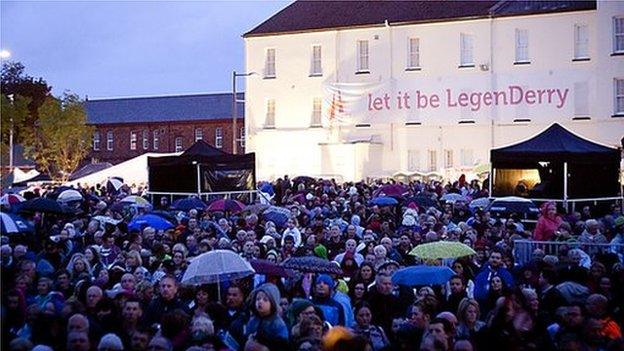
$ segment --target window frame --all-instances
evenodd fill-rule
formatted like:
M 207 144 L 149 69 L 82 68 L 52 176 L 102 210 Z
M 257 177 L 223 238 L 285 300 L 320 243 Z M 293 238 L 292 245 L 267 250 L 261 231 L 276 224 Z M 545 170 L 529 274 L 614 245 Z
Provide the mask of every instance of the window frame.
M 148 150 L 149 146 L 149 131 L 146 129 L 145 128 L 142 132 L 142 140 L 143 150 Z
M 198 142 L 199 140 L 203 140 L 203 128 L 195 128 L 194 133 L 194 138 L 195 142 Z
M 314 97 L 312 103 L 312 111 L 310 125 L 311 128 L 317 128 L 322 126 L 322 107 L 323 101 L 321 97 Z
M 429 149 L 427 153 L 427 157 L 428 157 L 427 161 L 428 169 L 429 173 L 437 170 L 437 150 L 433 149 Z
M 453 168 L 454 166 L 454 154 L 453 149 L 445 149 L 444 152 L 444 165 L 446 169 Z
M 614 78 L 614 111 L 613 116 L 617 117 L 621 117 L 624 116 L 624 77 L 620 78 Z M 621 105 L 621 110 L 618 110 L 618 106 L 619 106 Z M 618 103 L 619 98 L 620 100 L 621 98 L 621 104 Z M 621 91 L 619 93 L 618 89 L 619 87 Z
M 272 47 L 270 48 L 266 48 L 265 55 L 265 66 L 264 77 L 265 79 L 269 79 L 276 78 L 276 49 Z M 272 56 L 269 54 L 272 53 Z
M 157 129 L 155 129 L 152 134 L 153 134 L 153 142 L 152 144 L 153 150 L 158 150 L 159 148 L 159 130 Z
M 575 23 L 573 27 L 573 44 L 574 48 L 573 53 L 573 61 L 582 61 L 590 59 L 589 46 L 589 26 L 585 23 Z M 585 41 L 583 44 L 580 39 L 580 28 L 584 28 L 585 34 Z M 583 53 L 580 52 L 581 45 L 585 45 L 585 52 Z
M 245 148 L 245 141 L 246 131 L 244 126 L 239 128 L 239 137 L 240 135 L 239 141 L 239 145 L 241 148 Z
M 216 127 L 215 130 L 215 147 L 221 149 L 219 148 L 223 148 L 223 127 Z
M 312 46 L 311 59 L 310 76 L 314 77 L 318 77 L 323 75 L 322 62 L 322 45 L 320 44 L 313 44 Z M 318 58 L 316 55 L 316 50 L 318 47 Z
M 136 131 L 130 131 L 130 146 L 129 144 L 130 150 L 137 150 L 137 142 L 138 138 L 137 133 Z
M 474 48 L 474 35 L 470 33 L 464 33 L 463 31 L 460 35 L 460 61 L 459 68 L 468 68 L 475 67 Z M 469 53 L 469 59 L 468 61 L 467 53 Z
M 531 62 L 530 57 L 529 45 L 530 45 L 529 37 L 529 33 L 528 29 L 515 28 L 515 46 L 514 57 L 515 59 L 514 64 L 528 64 Z M 521 57 L 523 53 L 526 56 Z
M 107 131 L 107 151 L 113 151 L 114 149 L 114 133 L 112 130 L 108 130 L 110 131 Z
M 93 134 L 93 143 L 92 145 L 93 151 L 100 151 L 100 147 L 101 139 L 100 131 L 96 130 Z
M 407 46 L 407 61 L 406 70 L 421 70 L 420 55 L 420 37 L 408 37 Z M 414 40 L 416 43 L 416 49 L 414 52 L 414 46 L 411 44 Z M 416 55 L 416 59 L 414 62 L 414 55 Z
M 179 152 L 183 151 L 183 138 L 180 136 L 179 136 L 174 139 L 175 152 Z
M 624 55 L 624 39 L 623 39 L 621 48 L 618 48 L 618 37 L 621 36 L 624 38 L 624 15 L 620 15 L 618 16 L 614 16 L 612 22 L 612 30 L 613 50 L 613 54 L 616 55 Z M 621 32 L 616 32 L 617 27 L 617 23 L 618 21 L 622 21 L 621 26 L 620 25 Z
M 264 128 L 267 129 L 274 129 L 275 127 L 276 111 L 276 103 L 275 99 L 267 99 L 266 102 L 266 108 L 265 119 Z M 273 123 L 268 123 L 268 122 L 272 122 Z
M 356 56 L 357 60 L 356 65 L 356 73 L 370 73 L 370 48 L 368 40 L 357 40 L 356 49 Z M 366 50 L 363 52 L 364 46 Z

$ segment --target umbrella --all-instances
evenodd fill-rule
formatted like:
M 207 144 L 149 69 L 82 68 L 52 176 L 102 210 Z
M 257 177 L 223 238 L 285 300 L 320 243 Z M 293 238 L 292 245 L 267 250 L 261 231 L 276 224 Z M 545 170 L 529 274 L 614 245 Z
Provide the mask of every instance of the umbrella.
M 270 195 L 274 195 L 275 193 L 273 186 L 268 182 L 264 182 L 259 188 L 259 190 Z
M 99 216 L 94 216 L 92 219 L 96 220 L 101 223 L 108 223 L 114 225 L 116 225 L 121 222 L 121 220 L 117 220 L 107 216 L 97 215 Z
M 402 198 L 407 192 L 408 194 L 408 190 L 405 186 L 398 184 L 387 184 L 376 190 L 373 194 L 375 196 L 388 196 L 398 198 Z
M 287 221 L 291 218 L 291 211 L 285 208 L 281 207 L 274 206 L 270 206 L 269 208 L 264 211 L 263 216 L 264 220 L 274 222 L 277 226 L 281 226 L 285 225 Z
M 294 272 L 279 265 L 271 261 L 263 259 L 254 259 L 249 262 L 253 268 L 258 274 L 262 274 L 270 276 L 284 277 L 288 278 L 294 276 Z
M 421 195 L 417 195 L 417 196 L 405 200 L 405 203 L 410 204 L 408 203 L 413 202 L 419 206 L 422 207 L 426 208 L 431 207 L 437 207 L 438 205 L 437 201 L 430 196 Z
M 33 212 L 54 213 L 59 214 L 68 213 L 67 209 L 62 206 L 57 202 L 51 199 L 38 197 L 24 202 L 20 204 L 19 211 L 22 212 Z
M 282 267 L 302 272 L 319 273 L 338 274 L 342 274 L 342 269 L 336 264 L 324 259 L 314 256 L 305 256 L 301 257 L 293 257 L 289 258 L 280 264 Z
M 173 209 L 181 211 L 189 211 L 192 209 L 200 210 L 204 210 L 208 207 L 202 200 L 196 197 L 192 197 L 188 198 L 182 199 L 177 200 L 173 203 L 172 208 Z
M 227 211 L 231 213 L 237 213 L 242 211 L 246 207 L 243 203 L 237 200 L 225 199 L 218 199 L 210 204 L 207 209 L 212 212 L 216 211 L 225 212 Z
M 490 199 L 487 197 L 482 197 L 471 201 L 469 204 L 469 208 L 472 210 L 474 210 L 478 208 L 486 208 L 490 203 Z
M 245 207 L 242 212 L 249 213 L 259 214 L 261 213 L 270 207 L 269 205 L 263 204 L 253 204 Z
M 441 200 L 448 202 L 466 201 L 466 197 L 463 196 L 463 195 L 456 193 L 450 193 L 443 195 L 441 198 Z
M 465 244 L 459 242 L 441 241 L 428 243 L 422 244 L 415 247 L 409 254 L 424 259 L 432 259 L 455 258 L 477 254 L 474 250 Z
M 123 185 L 123 181 L 118 178 L 112 177 L 107 180 L 106 184 L 106 188 L 109 193 L 116 193 Z
M 397 205 L 398 201 L 395 199 L 391 197 L 387 196 L 380 196 L 382 197 L 377 197 L 370 201 L 370 204 L 380 206 L 390 206 Z
M 200 255 L 192 259 L 181 280 L 182 284 L 198 285 L 216 283 L 218 288 L 218 292 L 219 300 L 221 297 L 220 286 L 220 282 L 243 278 L 256 273 L 250 263 L 234 252 L 227 250 L 214 250 Z
M 66 203 L 74 201 L 82 201 L 83 197 L 81 193 L 76 190 L 70 189 L 66 190 L 65 190 L 58 195 L 57 200 L 58 201 L 64 203 Z
M 1 197 L 0 198 L 0 205 L 6 206 L 10 206 L 16 204 L 26 201 L 23 197 L 17 194 L 6 194 Z
M 174 224 L 178 222 L 177 218 L 171 213 L 166 211 L 160 210 L 154 210 L 148 213 L 150 214 L 158 216 L 159 216 L 170 222 Z
M 399 285 L 414 286 L 444 284 L 456 273 L 447 266 L 432 266 L 420 265 L 418 266 L 411 266 L 396 271 L 392 276 L 392 283 Z
M 120 202 L 138 207 L 139 208 L 149 208 L 153 206 L 149 203 L 149 201 L 142 197 L 134 195 L 130 195 L 123 198 Z
M 8 213 L 0 212 L 1 230 L 2 235 L 17 233 L 33 232 L 33 228 L 29 223 L 19 216 L 12 213 Z
M 148 214 L 139 216 L 133 220 L 128 224 L 128 230 L 141 230 L 146 227 L 151 227 L 157 230 L 165 230 L 173 228 L 174 226 L 173 224 L 162 217 L 157 215 L 151 214 Z
M 494 214 L 505 216 L 515 213 L 523 214 L 525 218 L 529 217 L 531 215 L 535 218 L 539 213 L 539 209 L 531 200 L 523 198 L 517 197 L 502 197 L 494 200 L 486 209 L 487 210 Z

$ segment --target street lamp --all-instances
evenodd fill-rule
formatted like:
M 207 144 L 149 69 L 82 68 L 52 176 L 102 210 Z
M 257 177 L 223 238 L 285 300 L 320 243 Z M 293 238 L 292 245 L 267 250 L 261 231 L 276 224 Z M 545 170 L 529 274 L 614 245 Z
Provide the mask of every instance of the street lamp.
M 237 127 L 236 123 L 237 115 L 237 102 L 245 102 L 245 100 L 238 100 L 237 97 L 236 83 L 237 77 L 245 77 L 257 74 L 256 72 L 238 73 L 234 70 L 232 73 L 232 124 L 232 153 L 237 155 L 237 142 L 236 138 L 237 132 Z

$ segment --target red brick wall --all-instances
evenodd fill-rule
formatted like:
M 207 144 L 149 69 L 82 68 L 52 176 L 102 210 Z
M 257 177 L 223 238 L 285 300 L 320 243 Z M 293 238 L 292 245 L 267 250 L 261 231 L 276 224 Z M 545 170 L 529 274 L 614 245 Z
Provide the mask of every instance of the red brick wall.
M 216 128 L 221 127 L 223 131 L 223 145 L 221 150 L 232 153 L 232 119 L 221 119 L 223 120 L 150 123 L 115 124 L 94 125 L 96 129 L 100 134 L 100 143 L 99 152 L 92 149 L 86 161 L 110 162 L 114 165 L 147 152 L 159 152 L 164 153 L 175 152 L 175 141 L 176 137 L 182 137 L 182 149 L 185 150 L 195 142 L 195 130 L 200 127 L 203 131 L 203 140 L 215 147 L 215 134 Z M 113 151 L 107 150 L 107 131 L 112 131 L 114 136 Z M 135 131 L 137 135 L 137 141 L 136 150 L 130 150 L 130 139 L 131 131 Z M 159 130 L 159 146 L 156 151 L 153 147 L 153 130 Z M 148 130 L 148 148 L 144 150 L 142 136 L 143 130 Z M 243 126 L 243 119 L 238 119 L 237 124 L 237 134 Z M 244 149 L 237 141 L 237 153 L 244 153 Z M 236 138 L 240 138 L 238 133 Z

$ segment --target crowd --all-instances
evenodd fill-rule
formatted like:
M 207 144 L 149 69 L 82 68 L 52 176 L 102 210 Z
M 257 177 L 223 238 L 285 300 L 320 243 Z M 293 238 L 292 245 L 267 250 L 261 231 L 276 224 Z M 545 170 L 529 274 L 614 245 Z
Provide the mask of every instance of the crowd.
M 156 198 L 154 212 L 175 222 L 175 228 L 160 231 L 148 226 L 129 229 L 128 222 L 149 209 L 117 205 L 117 201 L 133 191 L 127 186 L 117 189 L 100 186 L 78 188 L 84 198 L 72 214 L 57 215 L 20 212 L 35 228 L 34 235 L 2 235 L 2 350 L 446 350 L 623 350 L 624 264 L 617 250 L 589 250 L 592 244 L 602 243 L 617 245 L 624 243 L 624 220 L 620 206 L 613 206 L 609 214 L 593 217 L 591 207 L 565 214 L 553 204 L 545 203 L 534 230 L 514 214 L 499 219 L 481 208 L 468 208 L 468 201 L 446 202 L 439 200 L 447 193 L 458 193 L 471 200 L 489 195 L 478 182 L 414 182 L 405 185 L 397 205 L 387 206 L 370 203 L 388 183 L 337 183 L 332 180 L 287 177 L 263 185 L 274 205 L 290 209 L 291 217 L 282 225 L 265 219 L 261 212 L 170 211 L 168 198 Z M 292 256 L 314 256 L 334 262 L 342 269 L 343 274 L 318 274 L 295 272 L 288 277 L 257 275 L 213 285 L 190 286 L 180 283 L 192 257 L 217 249 L 232 250 L 246 259 L 264 259 L 278 264 Z M 421 265 L 448 265 L 455 273 L 445 284 L 426 286 L 394 285 L 391 276 L 404 266 Z M 475 250 L 476 256 L 424 261 L 409 253 L 417 245 L 441 240 L 462 242 Z M 522 238 L 563 242 L 556 251 L 536 247 L 529 262 L 514 263 L 513 242 Z M 55 197 L 55 188 L 42 188 L 27 197 Z

